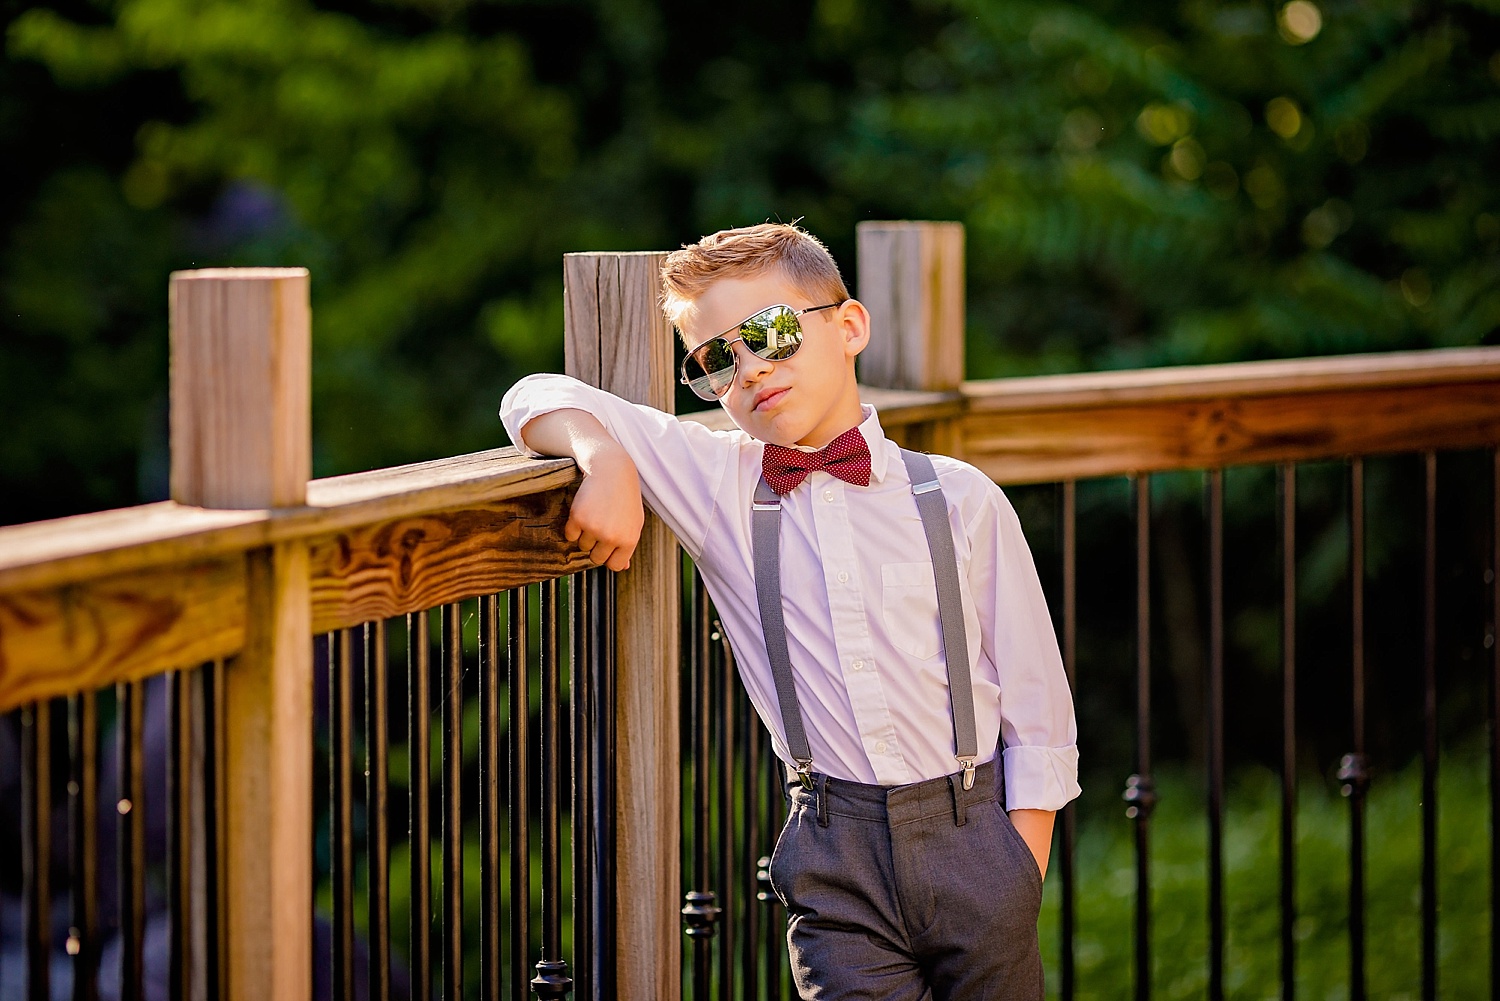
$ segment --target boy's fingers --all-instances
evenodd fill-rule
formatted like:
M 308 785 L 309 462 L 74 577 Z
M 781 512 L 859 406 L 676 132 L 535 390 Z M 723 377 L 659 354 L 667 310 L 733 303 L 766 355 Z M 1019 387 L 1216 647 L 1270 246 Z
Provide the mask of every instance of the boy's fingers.
M 582 533 L 582 529 L 570 514 L 564 528 L 564 536 L 570 542 L 578 542 Z

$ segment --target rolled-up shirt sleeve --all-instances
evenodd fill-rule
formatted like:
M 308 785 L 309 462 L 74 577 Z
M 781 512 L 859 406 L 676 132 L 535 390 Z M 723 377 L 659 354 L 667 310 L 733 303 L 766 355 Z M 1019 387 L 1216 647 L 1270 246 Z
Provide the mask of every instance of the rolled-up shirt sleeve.
M 576 409 L 592 414 L 624 449 L 638 468 L 644 502 L 661 518 L 695 560 L 701 556 L 707 531 L 714 515 L 714 501 L 734 446 L 733 436 L 744 432 L 718 432 L 645 405 L 634 404 L 564 374 L 535 374 L 520 379 L 505 393 L 499 415 L 512 442 L 524 453 L 536 457 L 542 454 L 529 447 L 521 437 L 521 429 L 534 418 L 555 410 Z
M 999 677 L 1006 809 L 1057 810 L 1079 795 L 1077 733 L 1073 702 L 1049 612 L 1033 560 L 1015 511 L 998 487 L 990 484 L 980 510 L 967 526 L 972 549 L 971 588 L 980 617 L 983 652 L 996 667 Z

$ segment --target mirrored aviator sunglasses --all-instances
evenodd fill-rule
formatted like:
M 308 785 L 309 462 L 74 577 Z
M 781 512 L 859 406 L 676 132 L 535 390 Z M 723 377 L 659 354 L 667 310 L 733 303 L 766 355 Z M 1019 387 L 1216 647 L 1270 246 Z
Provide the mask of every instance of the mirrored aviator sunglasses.
M 784 304 L 770 306 L 752 315 L 730 330 L 705 342 L 687 354 L 682 365 L 681 382 L 689 386 L 699 398 L 710 401 L 719 399 L 732 386 L 736 365 L 733 343 L 740 341 L 756 356 L 769 361 L 779 361 L 789 358 L 797 352 L 803 340 L 803 332 L 799 317 L 804 314 L 838 307 L 844 303 L 838 302 L 795 310 Z

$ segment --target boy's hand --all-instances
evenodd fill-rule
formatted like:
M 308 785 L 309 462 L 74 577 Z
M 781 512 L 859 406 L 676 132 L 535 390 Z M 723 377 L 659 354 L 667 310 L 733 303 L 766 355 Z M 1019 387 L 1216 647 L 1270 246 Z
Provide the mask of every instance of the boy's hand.
M 645 522 L 638 472 L 624 449 L 611 449 L 603 449 L 591 456 L 585 476 L 573 500 L 564 530 L 565 537 L 587 553 L 594 563 L 615 571 L 627 569 Z
M 1027 844 L 1036 860 L 1040 872 L 1044 879 L 1047 871 L 1051 845 L 1055 812 L 1030 809 L 1017 809 L 1009 812 L 1012 822 Z
M 573 457 L 584 476 L 570 508 L 564 531 L 566 538 L 588 554 L 594 563 L 616 571 L 627 569 L 645 522 L 638 471 L 626 451 L 608 433 L 602 422 L 586 411 L 566 408 L 536 416 L 521 429 L 522 440 L 531 448 L 544 454 Z

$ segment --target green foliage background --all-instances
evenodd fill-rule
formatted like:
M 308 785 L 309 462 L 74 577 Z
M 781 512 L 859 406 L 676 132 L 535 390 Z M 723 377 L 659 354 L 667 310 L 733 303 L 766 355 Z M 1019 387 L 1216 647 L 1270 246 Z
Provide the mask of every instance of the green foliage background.
M 560 255 L 570 250 L 668 248 L 722 226 L 803 217 L 853 273 L 853 224 L 864 218 L 953 218 L 969 225 L 970 371 L 973 376 L 1491 342 L 1500 326 L 1500 157 L 1500 4 L 1337 0 L 1320 5 L 1321 31 L 1302 45 L 1276 4 L 1192 1 L 1170 4 L 822 0 L 718 6 L 632 0 L 3 0 L 5 55 L 0 67 L 0 154 L 10 178 L 0 212 L 0 523 L 128 504 L 165 491 L 165 282 L 171 268 L 233 264 L 307 265 L 314 271 L 316 468 L 320 475 L 472 450 L 502 441 L 493 413 L 502 389 L 523 372 L 560 365 Z

